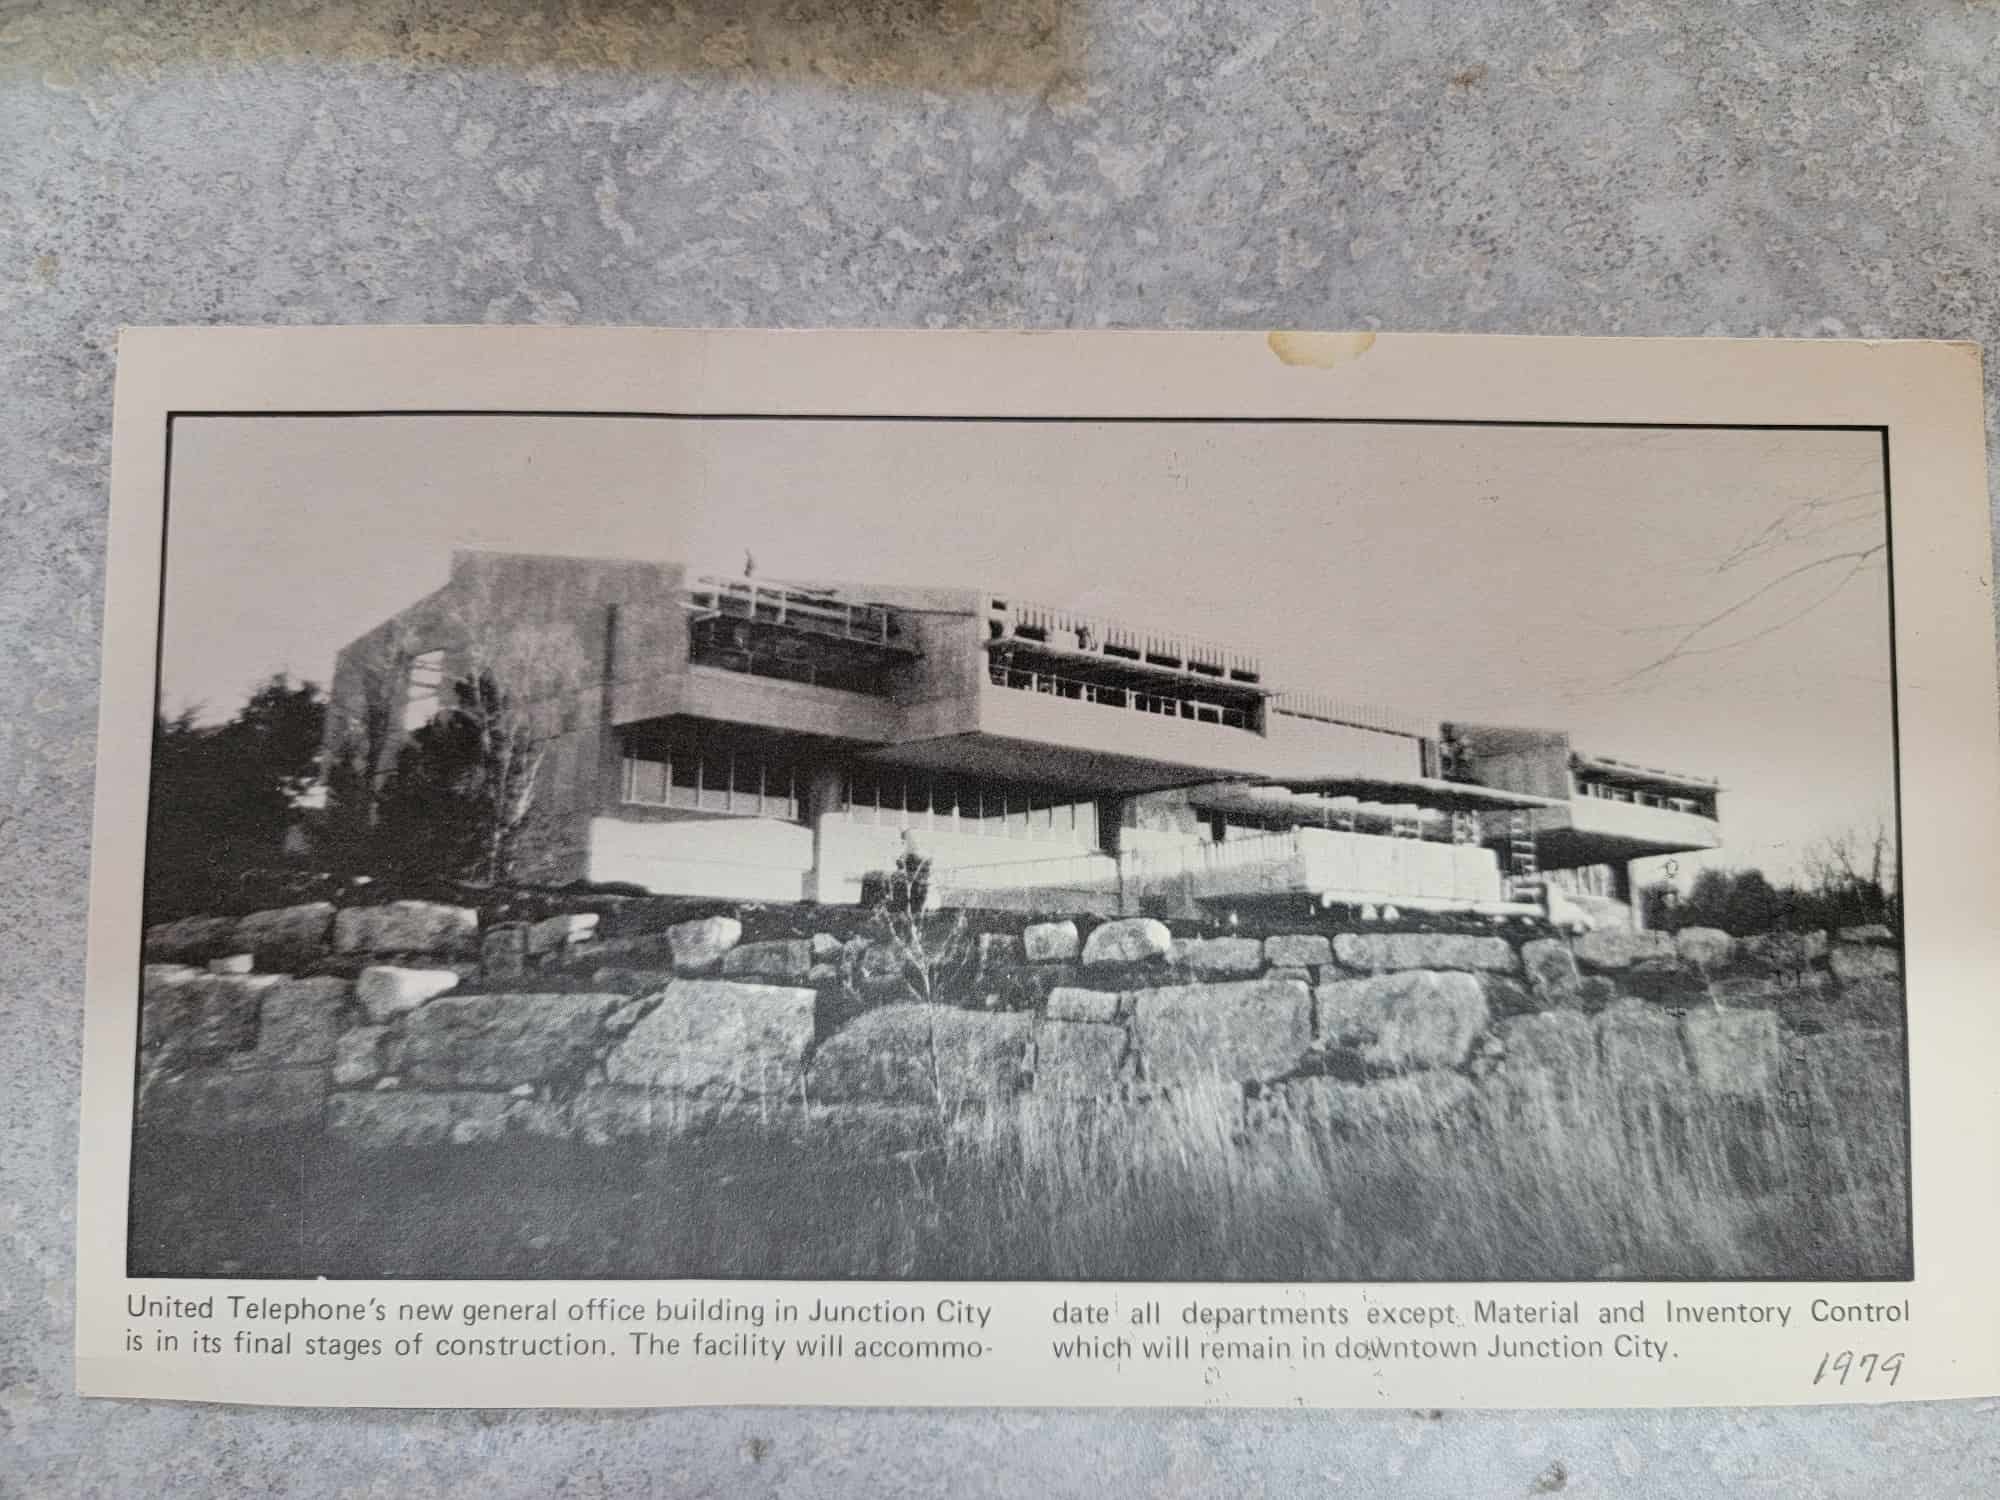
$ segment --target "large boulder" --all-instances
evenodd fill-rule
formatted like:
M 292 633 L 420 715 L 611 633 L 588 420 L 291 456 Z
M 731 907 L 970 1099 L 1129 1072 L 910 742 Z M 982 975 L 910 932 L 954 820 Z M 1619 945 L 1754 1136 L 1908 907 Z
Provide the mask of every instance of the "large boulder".
M 1232 978 L 1253 976 L 1261 972 L 1264 964 L 1264 944 L 1255 938 L 1217 937 L 1175 941 L 1171 957 L 1175 963 L 1199 979 Z
M 277 975 L 199 975 L 184 983 L 156 986 L 154 996 L 147 998 L 141 1034 L 180 1061 L 216 1060 L 251 1049 L 256 1043 L 259 1013 L 264 995 L 284 981 Z
M 331 902 L 317 902 L 252 912 L 236 924 L 232 946 L 253 955 L 256 968 L 269 972 L 297 972 L 322 960 L 329 951 L 335 910 Z
M 1573 950 L 1578 961 L 1587 968 L 1602 971 L 1624 970 L 1643 962 L 1675 962 L 1678 957 L 1674 940 L 1669 934 L 1626 927 L 1602 927 L 1577 937 Z
M 366 967 L 361 970 L 355 986 L 355 997 L 371 1021 L 379 1024 L 416 1009 L 436 997 L 458 987 L 459 975 L 451 969 L 417 969 L 383 965 Z
M 1621 1092 L 1629 1088 L 1675 1088 L 1687 1082 L 1687 1060 L 1678 1024 L 1672 1015 L 1629 997 L 1604 1010 L 1597 1018 L 1598 1050 L 1609 1083 Z
M 457 956 L 477 950 L 478 919 L 475 909 L 427 901 L 399 901 L 380 906 L 346 908 L 338 912 L 334 921 L 334 947 L 342 954 L 406 953 Z
M 1574 955 L 1568 943 L 1559 939 L 1542 938 L 1526 942 L 1519 953 L 1531 986 L 1538 995 L 1562 994 L 1572 990 L 1581 977 Z
M 1111 965 L 1132 965 L 1168 957 L 1172 947 L 1172 936 L 1165 924 L 1153 918 L 1120 918 L 1107 921 L 1093 929 L 1083 948 L 1082 961 L 1087 968 Z
M 1554 1010 L 1536 1014 L 1516 1016 L 1502 1023 L 1499 1032 L 1503 1053 L 1501 1079 L 1512 1088 L 1572 1097 L 1582 1093 L 1598 1071 L 1598 1030 L 1588 1018 L 1574 1010 Z
M 1735 1097 L 1760 1097 L 1771 1092 L 1783 1062 L 1782 1040 L 1777 1015 L 1771 1010 L 1723 1010 L 1710 1008 L 1690 1011 L 1683 1019 L 1682 1028 L 1688 1057 L 1697 1084 L 1711 1093 Z
M 1311 1041 L 1311 994 L 1304 982 L 1266 979 L 1216 984 L 1173 986 L 1138 990 L 1131 997 L 1134 1032 L 1146 1077 L 1153 1082 L 1218 1081 L 1236 1083 L 1279 1076 L 1295 1067 Z
M 1391 1074 L 1429 1068 L 1454 1068 L 1464 1063 L 1490 1018 L 1485 992 L 1477 977 L 1462 971 L 1410 970 L 1321 984 L 1314 993 L 1322 1039 L 1356 1054 L 1370 1073 Z
M 141 969 L 140 1041 L 143 1048 L 151 1049 L 161 1045 L 176 1031 L 182 1020 L 179 992 L 203 977 L 205 971 L 189 965 L 162 963 L 145 963 Z
M 1025 959 L 1032 963 L 1071 961 L 1077 958 L 1080 951 L 1080 940 L 1077 925 L 1073 920 L 1028 924 L 1022 935 Z
M 197 916 L 151 926 L 144 931 L 143 956 L 147 961 L 172 963 L 205 963 L 209 958 L 233 951 L 235 920 L 227 917 Z
M 1035 1031 L 1034 1087 L 1037 1091 L 1069 1096 L 1093 1096 L 1109 1092 L 1121 1082 L 1130 1055 L 1130 1039 L 1123 1027 L 1045 1019 Z
M 1682 962 L 1704 970 L 1715 970 L 1725 966 L 1733 959 L 1736 949 L 1736 941 L 1729 933 L 1713 927 L 1691 926 L 1679 930 L 1674 936 L 1676 954 Z
M 1901 954 L 1894 947 L 1842 942 L 1831 946 L 1828 956 L 1828 965 L 1835 979 L 1845 985 L 1872 980 L 1900 981 L 1902 972 Z
M 151 1129 L 206 1136 L 243 1134 L 270 1130 L 317 1129 L 322 1122 L 329 1077 L 324 1067 L 286 1067 L 282 1068 L 204 1068 L 155 1080 L 143 1093 L 140 1122 Z
M 1442 933 L 1342 933 L 1333 940 L 1333 956 L 1343 967 L 1368 972 L 1407 970 L 1459 970 L 1513 973 L 1521 967 L 1513 947 L 1501 937 Z
M 719 968 L 725 955 L 741 941 L 742 923 L 733 917 L 713 916 L 676 924 L 667 929 L 674 968 L 682 974 L 712 974 Z
M 606 1077 L 615 1085 L 670 1091 L 685 1097 L 716 1101 L 781 1097 L 797 1090 L 805 1055 L 814 1038 L 815 989 L 744 984 L 721 980 L 676 978 L 662 993 L 657 1005 L 636 1024 L 605 1060 Z
M 807 1094 L 815 1104 L 860 1102 L 955 1107 L 960 1103 L 1005 1097 L 1015 1093 L 1031 1075 L 1034 1018 L 1027 1014 L 970 1012 L 936 1005 L 896 1004 L 868 1012 L 824 1042 L 815 1055 L 807 1076 Z
M 424 1088 L 504 1088 L 553 1080 L 571 1080 L 596 1058 L 602 1018 L 627 998 L 618 994 L 526 993 L 455 996 L 435 1000 L 408 1014 L 384 1047 L 389 1070 Z
M 1297 968 L 1309 968 L 1333 962 L 1333 948 L 1329 938 L 1319 934 L 1279 934 L 1266 938 L 1264 944 L 1264 959 L 1272 967 Z
M 813 966 L 812 944 L 809 939 L 783 939 L 742 944 L 733 947 L 722 957 L 722 972 L 726 977 L 757 980 L 774 984 L 793 984 L 805 981 Z
M 353 998 L 353 984 L 340 978 L 284 979 L 261 996 L 256 1046 L 253 1057 L 262 1066 L 297 1066 L 329 1063 L 334 1059 L 337 1041 Z

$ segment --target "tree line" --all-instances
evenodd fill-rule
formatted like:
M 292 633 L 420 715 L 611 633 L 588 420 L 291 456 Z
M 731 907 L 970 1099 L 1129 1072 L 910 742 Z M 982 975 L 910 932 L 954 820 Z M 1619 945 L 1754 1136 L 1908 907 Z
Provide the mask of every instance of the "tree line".
M 328 764 L 324 750 L 329 703 L 320 685 L 278 673 L 256 686 L 238 713 L 220 723 L 201 723 L 198 707 L 155 719 L 147 827 L 145 896 L 148 921 L 284 903 L 363 876 L 411 895 L 465 884 L 502 885 L 513 875 L 548 740 L 494 674 L 481 673 L 449 684 L 437 712 L 394 745 L 371 755 L 358 746 Z
M 1640 892 L 1647 927 L 1670 932 L 1694 926 L 1711 927 L 1738 935 L 1785 930 L 1806 931 L 1880 925 L 1899 935 L 1902 928 L 1901 898 L 1893 839 L 1880 823 L 1866 833 L 1850 830 L 1825 838 L 1805 854 L 1799 880 L 1778 886 L 1757 869 L 1703 869 L 1685 894 L 1666 881 L 1651 885 Z

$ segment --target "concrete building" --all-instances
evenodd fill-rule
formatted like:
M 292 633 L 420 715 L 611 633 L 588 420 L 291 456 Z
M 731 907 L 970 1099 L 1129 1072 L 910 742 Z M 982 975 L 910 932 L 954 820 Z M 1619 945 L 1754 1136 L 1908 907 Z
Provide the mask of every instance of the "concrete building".
M 1550 883 L 1628 897 L 1630 859 L 1719 844 L 1716 784 L 1576 752 L 1562 732 L 1432 723 L 1269 682 L 1257 654 L 1171 632 L 1147 631 L 993 592 L 696 577 L 676 565 L 458 551 L 447 584 L 340 650 L 332 692 L 328 754 L 385 775 L 400 738 L 439 709 L 452 683 L 493 662 L 539 705 L 547 735 L 528 868 L 535 878 L 630 882 L 658 892 L 760 900 L 848 903 L 913 840 L 933 861 L 942 900 L 1005 902 L 1031 891 L 1129 910 L 1280 895 L 1421 909 L 1530 910 Z

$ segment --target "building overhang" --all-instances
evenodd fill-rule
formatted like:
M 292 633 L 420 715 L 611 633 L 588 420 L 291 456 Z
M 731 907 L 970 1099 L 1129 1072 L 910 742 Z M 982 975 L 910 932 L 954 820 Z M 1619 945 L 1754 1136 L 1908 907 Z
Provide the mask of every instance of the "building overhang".
M 1232 773 L 1213 766 L 1131 754 L 1109 754 L 1084 748 L 979 732 L 920 739 L 861 752 L 860 759 L 941 773 L 1045 785 L 1097 795 L 1120 796 L 1183 788 L 1227 779 Z
M 1541 864 L 1548 868 L 1571 868 L 1602 864 L 1615 865 L 1638 859 L 1703 851 L 1721 846 L 1719 834 L 1704 841 L 1691 841 L 1685 837 L 1662 837 L 1571 829 L 1550 829 L 1537 833 L 1537 848 Z
M 1326 797 L 1346 797 L 1386 805 L 1414 805 L 1444 812 L 1495 812 L 1568 807 L 1567 801 L 1471 784 L 1424 777 L 1401 778 L 1361 773 L 1321 773 L 1263 779 L 1253 787 L 1217 788 L 1218 793 L 1230 796 L 1246 791 L 1260 797 L 1269 792 L 1291 794 L 1289 800 L 1304 809 L 1324 809 Z
M 1723 843 L 1719 820 L 1680 810 L 1582 797 L 1561 805 L 1561 811 L 1537 816 L 1537 842 L 1543 864 L 1553 868 L 1622 863 L 1635 859 L 1715 849 Z

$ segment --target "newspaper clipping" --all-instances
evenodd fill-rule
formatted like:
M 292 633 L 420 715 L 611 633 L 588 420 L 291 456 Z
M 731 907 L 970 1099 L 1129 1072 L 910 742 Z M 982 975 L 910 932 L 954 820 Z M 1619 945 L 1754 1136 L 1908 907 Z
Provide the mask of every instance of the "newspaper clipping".
M 1978 352 L 1964 345 L 1519 339 L 1331 334 L 952 334 L 340 329 L 128 331 L 117 399 L 79 1213 L 78 1383 L 86 1394 L 322 1404 L 1652 1405 L 1903 1400 L 2000 1392 L 2000 1303 L 1991 1284 L 1997 709 Z

